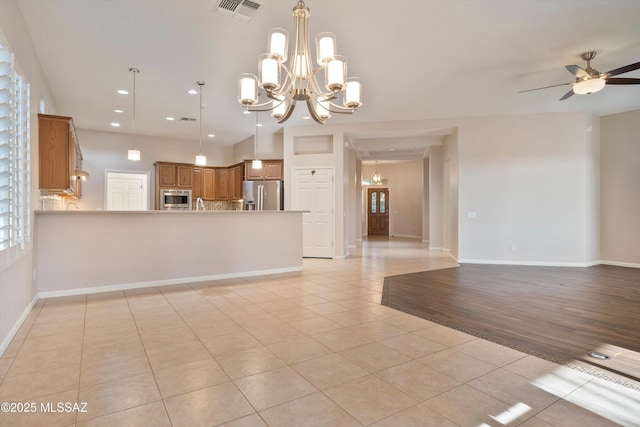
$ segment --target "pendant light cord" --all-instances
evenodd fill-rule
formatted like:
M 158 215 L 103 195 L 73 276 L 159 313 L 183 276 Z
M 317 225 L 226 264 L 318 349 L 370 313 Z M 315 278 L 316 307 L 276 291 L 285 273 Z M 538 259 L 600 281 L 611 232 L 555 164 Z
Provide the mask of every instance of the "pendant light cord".
M 199 109 L 199 154 L 202 155 L 202 111 L 203 107 L 202 100 L 202 88 L 205 84 L 204 82 L 200 81 L 196 82 L 199 86 L 199 99 L 200 97 Z
M 133 94 L 132 117 L 132 121 L 133 143 L 133 149 L 136 150 L 136 129 L 135 125 L 136 117 L 136 74 L 139 73 L 139 69 L 133 67 L 128 70 L 133 73 Z
M 258 113 L 257 111 L 255 112 L 256 118 L 255 134 L 254 141 L 254 157 L 257 161 L 258 157 L 257 155 L 258 149 L 258 127 L 259 129 L 258 123 L 259 125 L 258 117 Z

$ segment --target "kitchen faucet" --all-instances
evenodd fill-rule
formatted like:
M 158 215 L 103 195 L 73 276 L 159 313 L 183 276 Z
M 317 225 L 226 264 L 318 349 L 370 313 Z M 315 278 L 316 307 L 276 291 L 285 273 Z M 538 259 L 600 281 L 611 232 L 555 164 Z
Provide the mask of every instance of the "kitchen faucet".
M 204 203 L 203 199 L 200 197 L 198 197 L 196 201 L 196 211 L 203 210 L 205 210 Z

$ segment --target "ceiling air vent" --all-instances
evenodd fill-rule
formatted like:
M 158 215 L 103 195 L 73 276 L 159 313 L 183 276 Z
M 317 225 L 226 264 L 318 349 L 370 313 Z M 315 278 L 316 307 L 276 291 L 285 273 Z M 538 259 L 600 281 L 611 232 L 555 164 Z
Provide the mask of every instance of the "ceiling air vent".
M 196 120 L 196 118 L 185 117 L 181 117 L 180 120 L 180 121 L 187 122 L 195 122 Z
M 251 0 L 219 0 L 217 3 L 217 12 L 227 16 L 233 17 L 244 22 L 249 22 L 255 14 L 261 5 L 262 4 Z

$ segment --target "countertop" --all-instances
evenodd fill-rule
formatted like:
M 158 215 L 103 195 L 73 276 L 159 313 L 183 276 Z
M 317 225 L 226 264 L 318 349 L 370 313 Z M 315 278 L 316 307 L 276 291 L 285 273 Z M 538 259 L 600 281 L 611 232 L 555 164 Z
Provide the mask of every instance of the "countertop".
M 202 210 L 198 211 L 194 210 L 157 210 L 135 211 L 92 210 L 81 210 L 36 210 L 33 212 L 37 215 L 66 215 L 71 214 L 75 215 L 79 214 L 84 215 L 122 214 L 145 215 L 173 215 L 177 214 L 182 215 L 196 214 L 200 215 L 207 214 L 239 214 L 243 215 L 270 214 L 305 213 L 309 211 L 285 210 L 280 211 L 270 210 L 256 211 L 234 210 Z

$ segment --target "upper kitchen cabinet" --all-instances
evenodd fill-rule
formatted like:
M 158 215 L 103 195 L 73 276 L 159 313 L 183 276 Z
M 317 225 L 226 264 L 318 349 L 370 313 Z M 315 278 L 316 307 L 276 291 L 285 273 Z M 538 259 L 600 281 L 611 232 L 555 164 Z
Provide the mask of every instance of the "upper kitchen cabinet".
M 283 160 L 262 160 L 262 169 L 256 169 L 252 168 L 252 160 L 245 160 L 244 164 L 245 168 L 245 180 L 283 180 Z
M 200 167 L 193 167 L 192 171 L 193 173 L 193 177 L 192 198 L 195 200 L 203 197 L 203 169 Z
M 209 201 L 216 200 L 216 170 L 213 168 L 203 168 L 203 182 L 202 186 L 203 190 L 203 199 Z
M 230 200 L 229 193 L 230 195 L 229 186 L 229 168 L 217 168 L 215 172 L 216 174 L 216 192 L 215 196 L 216 200 Z
M 82 170 L 82 156 L 76 135 L 72 117 L 39 114 L 39 188 L 50 193 L 67 195 L 77 198 L 81 197 L 79 176 L 87 176 Z
M 158 188 L 172 188 L 193 189 L 193 166 L 188 164 L 161 162 L 155 162 L 156 170 L 156 180 Z
M 242 183 L 244 179 L 244 163 L 240 163 L 230 167 L 229 170 L 229 196 L 230 200 L 238 200 L 242 199 Z

